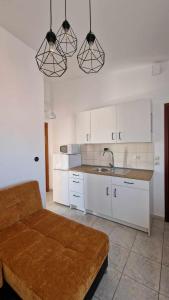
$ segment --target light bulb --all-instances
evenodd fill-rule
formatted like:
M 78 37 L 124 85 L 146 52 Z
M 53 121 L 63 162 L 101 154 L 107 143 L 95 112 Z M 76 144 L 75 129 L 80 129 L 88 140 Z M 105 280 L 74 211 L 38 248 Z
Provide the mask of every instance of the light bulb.
M 89 47 L 92 51 L 93 47 L 94 42 L 92 41 L 90 41 L 89 43 Z
M 49 48 L 50 52 L 54 52 L 55 50 L 55 42 L 54 44 L 51 40 L 49 43 Z

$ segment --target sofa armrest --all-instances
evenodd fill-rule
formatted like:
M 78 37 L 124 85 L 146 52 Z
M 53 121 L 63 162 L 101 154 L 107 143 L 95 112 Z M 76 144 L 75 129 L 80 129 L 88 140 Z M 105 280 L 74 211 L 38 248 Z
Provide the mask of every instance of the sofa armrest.
M 3 284 L 3 278 L 2 265 L 1 260 L 0 263 L 0 288 L 2 288 Z

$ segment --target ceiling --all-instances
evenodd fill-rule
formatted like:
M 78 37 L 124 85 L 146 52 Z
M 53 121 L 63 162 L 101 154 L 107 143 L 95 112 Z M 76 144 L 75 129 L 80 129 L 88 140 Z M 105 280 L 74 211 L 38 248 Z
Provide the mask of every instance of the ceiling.
M 106 55 L 106 69 L 121 69 L 151 63 L 157 61 L 162 61 L 169 60 L 169 0 L 92 0 L 93 27 L 93 31 L 96 35 L 105 51 Z M 0 24 L 10 32 L 34 49 L 38 49 L 45 35 L 49 28 L 49 0 L 0 0 Z M 77 35 L 80 46 L 86 35 L 89 29 L 88 12 L 88 0 L 67 0 L 67 9 L 68 19 Z M 53 29 L 55 33 L 60 26 L 64 18 L 64 0 L 53 0 Z M 80 71 L 77 66 L 76 60 L 76 56 L 68 62 L 69 66 L 68 71 L 69 75 L 77 75 Z

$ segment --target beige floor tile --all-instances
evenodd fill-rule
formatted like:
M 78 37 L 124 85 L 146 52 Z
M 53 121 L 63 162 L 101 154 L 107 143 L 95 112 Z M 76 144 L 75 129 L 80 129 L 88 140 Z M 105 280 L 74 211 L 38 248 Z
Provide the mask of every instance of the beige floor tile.
M 162 261 L 163 265 L 167 266 L 168 268 L 169 266 L 169 247 L 164 246 L 163 249 L 163 260 Z
M 113 299 L 114 300 L 158 300 L 158 293 L 140 284 L 128 277 L 124 275 L 123 275 L 117 290 Z
M 164 220 L 156 218 L 153 218 L 152 222 L 152 226 L 157 228 L 163 231 L 164 229 Z
M 160 289 L 160 293 L 168 297 L 169 297 L 169 267 L 163 266 L 162 265 L 161 276 Z
M 157 291 L 159 290 L 159 286 L 160 274 L 161 265 L 142 256 L 135 253 L 131 252 L 125 268 L 124 270 L 124 274 L 127 275 L 138 282 L 144 285 Z
M 84 214 L 83 212 L 79 213 L 74 214 L 75 218 L 76 221 L 87 226 L 92 227 L 93 223 L 96 221 L 96 217 L 92 215 L 88 214 Z
M 48 204 L 46 208 L 49 210 L 61 215 L 64 215 L 66 212 L 67 208 L 65 206 L 56 204 L 57 203 L 51 203 L 49 204 Z
M 124 248 L 116 244 L 114 244 L 110 242 L 109 258 L 109 262 L 113 263 L 112 264 L 112 267 L 116 269 L 121 272 L 122 272 L 125 265 L 127 261 L 129 254 L 130 249 Z
M 165 222 L 164 227 L 165 231 L 169 230 L 169 222 Z
M 138 235 L 137 234 L 136 239 L 132 248 L 132 252 L 133 251 L 144 256 L 160 263 L 162 258 L 162 240 L 160 239 L 154 239 L 146 235 L 144 236 Z
M 169 247 L 169 231 L 165 231 L 164 234 L 164 246 L 165 246 Z
M 163 241 L 163 230 L 159 229 L 158 227 L 152 226 L 151 229 L 151 234 L 149 237 L 147 233 L 140 231 L 138 231 L 137 235 L 140 236 L 144 237 L 148 237 L 148 238 L 156 240 Z
M 160 295 L 159 293 L 159 300 L 169 300 L 169 298 L 163 295 Z
M 114 294 L 120 279 L 121 275 L 121 273 L 114 269 L 111 269 L 111 271 L 108 267 L 108 270 L 104 275 L 95 293 L 95 296 L 101 300 L 112 300 Z
M 110 241 L 115 244 L 117 244 L 125 248 L 131 249 L 132 246 L 134 242 L 136 235 L 136 231 L 127 227 L 123 226 L 119 226 L 114 228 L 110 236 Z
M 110 235 L 114 228 L 116 228 L 118 226 L 117 223 L 112 222 L 102 218 L 97 217 L 95 222 L 94 222 L 92 226 L 96 229 L 97 229 L 104 232 L 105 233 L 109 235 Z

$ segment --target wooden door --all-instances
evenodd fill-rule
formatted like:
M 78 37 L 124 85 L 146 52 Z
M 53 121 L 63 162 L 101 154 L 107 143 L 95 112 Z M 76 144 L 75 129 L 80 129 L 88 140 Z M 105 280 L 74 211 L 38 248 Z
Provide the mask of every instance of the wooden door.
M 46 192 L 49 192 L 49 150 L 48 146 L 49 148 L 48 143 L 48 123 L 46 123 L 44 124 L 45 136 L 45 162 L 46 178 Z
M 164 133 L 165 139 L 165 221 L 169 222 L 169 103 L 168 103 L 166 104 L 165 105 L 165 114 L 164 118 L 165 122 L 164 126 L 165 128 L 165 135 Z

